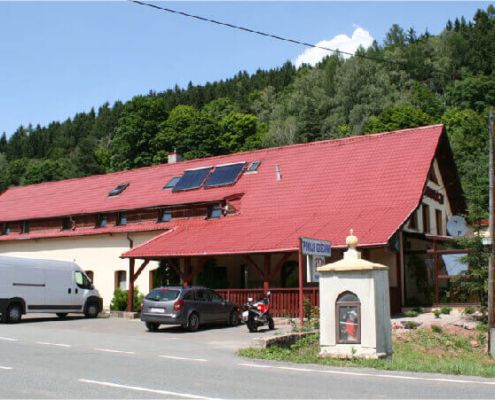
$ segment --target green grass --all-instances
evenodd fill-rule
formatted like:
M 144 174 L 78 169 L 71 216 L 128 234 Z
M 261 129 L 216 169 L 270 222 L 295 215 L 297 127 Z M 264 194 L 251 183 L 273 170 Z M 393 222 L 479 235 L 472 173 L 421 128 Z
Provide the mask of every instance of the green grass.
M 394 339 L 392 356 L 385 359 L 369 360 L 355 358 L 344 360 L 318 356 L 319 350 L 319 338 L 317 334 L 308 336 L 298 341 L 289 348 L 273 347 L 266 349 L 243 349 L 238 353 L 243 357 L 302 363 L 308 363 L 347 367 L 365 367 L 389 370 L 438 373 L 491 377 L 495 377 L 495 361 L 485 354 L 481 348 L 472 348 L 469 338 L 448 334 L 444 332 L 434 332 L 428 329 L 418 329 Z

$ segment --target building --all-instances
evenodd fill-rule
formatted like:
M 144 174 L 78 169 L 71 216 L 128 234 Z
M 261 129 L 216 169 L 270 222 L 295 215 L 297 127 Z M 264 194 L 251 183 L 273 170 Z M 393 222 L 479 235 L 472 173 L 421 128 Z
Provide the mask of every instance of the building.
M 216 285 L 230 290 L 228 296 L 239 301 L 261 289 L 273 288 L 275 306 L 280 314 L 293 312 L 292 295 L 297 296 L 299 240 L 300 236 L 329 240 L 333 247 L 332 259 L 340 259 L 350 227 L 360 239 L 360 247 L 368 260 L 388 265 L 392 311 L 413 303 L 425 304 L 439 299 L 442 254 L 449 239 L 446 232 L 447 217 L 465 210 L 465 203 L 445 130 L 442 124 L 391 132 L 286 146 L 180 162 L 175 155 L 166 164 L 103 175 L 11 188 L 0 196 L 0 254 L 38 258 L 49 258 L 75 261 L 87 271 L 104 297 L 104 304 L 108 307 L 115 287 L 127 288 L 131 280 L 144 292 L 148 291 L 166 268 L 174 270 L 186 284 L 215 280 Z M 317 303 L 317 283 L 305 283 L 305 294 Z

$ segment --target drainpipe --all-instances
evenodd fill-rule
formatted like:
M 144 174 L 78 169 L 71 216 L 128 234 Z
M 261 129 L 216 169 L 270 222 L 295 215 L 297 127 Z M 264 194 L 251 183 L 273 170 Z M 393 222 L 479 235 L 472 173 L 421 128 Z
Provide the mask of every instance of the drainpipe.
M 134 244 L 133 240 L 129 235 L 129 233 L 127 233 L 126 237 L 129 242 L 129 248 L 131 249 L 133 248 L 133 244 Z

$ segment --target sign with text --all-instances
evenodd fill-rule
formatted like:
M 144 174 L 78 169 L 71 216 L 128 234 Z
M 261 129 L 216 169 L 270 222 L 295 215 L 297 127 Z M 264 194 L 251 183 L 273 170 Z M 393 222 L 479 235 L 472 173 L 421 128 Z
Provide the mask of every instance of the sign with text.
M 301 244 L 302 254 L 305 255 L 320 256 L 327 257 L 331 256 L 331 243 L 328 241 L 301 237 Z

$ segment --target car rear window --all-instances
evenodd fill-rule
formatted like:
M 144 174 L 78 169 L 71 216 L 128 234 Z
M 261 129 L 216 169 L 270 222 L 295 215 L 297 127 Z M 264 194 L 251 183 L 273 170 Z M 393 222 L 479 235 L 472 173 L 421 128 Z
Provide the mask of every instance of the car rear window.
M 179 295 L 180 291 L 178 290 L 161 289 L 157 289 L 152 291 L 145 297 L 147 300 L 156 301 L 168 301 L 175 300 Z

